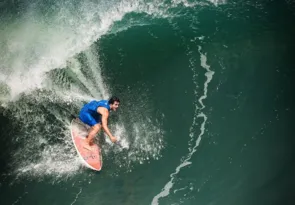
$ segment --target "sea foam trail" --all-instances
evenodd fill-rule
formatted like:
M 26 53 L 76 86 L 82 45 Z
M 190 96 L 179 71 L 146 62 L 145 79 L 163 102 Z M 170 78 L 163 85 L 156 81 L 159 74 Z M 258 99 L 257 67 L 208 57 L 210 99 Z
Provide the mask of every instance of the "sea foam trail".
M 82 191 L 82 189 L 81 187 L 78 193 L 77 193 L 75 198 L 73 202 L 72 201 L 71 205 L 75 204 L 75 203 L 77 200 Z
M 210 70 L 210 66 L 207 63 L 207 58 L 206 54 L 202 53 L 201 50 L 202 50 L 201 46 L 198 46 L 198 50 L 200 54 L 200 56 L 201 66 L 206 70 L 205 77 L 206 75 L 206 80 L 204 84 L 204 87 L 203 94 L 198 100 L 198 101 L 201 105 L 200 109 L 196 104 L 195 109 L 195 113 L 194 117 L 193 122 L 190 129 L 190 137 L 193 138 L 194 136 L 192 132 L 194 126 L 195 128 L 196 124 L 196 118 L 203 118 L 203 121 L 201 125 L 200 130 L 201 131 L 193 147 L 189 148 L 189 152 L 183 161 L 180 165 L 176 167 L 175 172 L 173 172 L 170 176 L 170 180 L 166 184 L 160 193 L 156 195 L 153 199 L 151 204 L 154 205 L 158 205 L 159 203 L 159 199 L 168 196 L 170 193 L 170 191 L 174 184 L 173 182 L 175 178 L 175 177 L 181 170 L 183 168 L 191 164 L 190 160 L 193 155 L 197 150 L 197 146 L 198 147 L 205 132 L 205 127 L 207 119 L 207 117 L 202 111 L 205 107 L 204 103 L 203 105 L 203 100 L 207 98 L 207 96 L 208 86 L 212 79 L 214 74 L 214 72 Z M 194 73 L 194 79 L 193 77 L 194 82 L 196 82 L 196 78 L 195 71 L 193 71 Z

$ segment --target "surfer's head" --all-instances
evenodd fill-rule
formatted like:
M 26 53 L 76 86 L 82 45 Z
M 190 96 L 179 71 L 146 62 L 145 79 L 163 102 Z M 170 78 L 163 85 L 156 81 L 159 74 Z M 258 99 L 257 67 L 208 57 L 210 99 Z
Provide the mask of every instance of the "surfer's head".
M 108 102 L 110 106 L 110 109 L 114 111 L 116 111 L 116 110 L 119 106 L 120 102 L 119 98 L 115 96 L 113 96 L 113 98 L 112 96 Z

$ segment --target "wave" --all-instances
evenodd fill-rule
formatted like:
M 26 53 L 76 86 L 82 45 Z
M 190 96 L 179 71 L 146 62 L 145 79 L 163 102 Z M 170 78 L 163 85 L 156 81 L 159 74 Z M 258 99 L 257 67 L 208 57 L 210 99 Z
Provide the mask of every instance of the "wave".
M 110 85 L 105 82 L 100 61 L 101 55 L 96 47 L 102 36 L 117 34 L 129 28 L 137 26 L 145 26 L 155 23 L 155 19 L 172 19 L 178 17 L 184 8 L 208 6 L 212 3 L 217 5 L 217 1 L 200 1 L 192 2 L 181 0 L 166 2 L 156 0 L 148 2 L 142 1 L 124 1 L 92 2 L 70 1 L 54 2 L 48 10 L 46 4 L 40 3 L 24 8 L 21 18 L 10 19 L 10 24 L 2 25 L 4 31 L 1 35 L 4 40 L 4 47 L 1 51 L 0 67 L 1 71 L 0 79 L 1 101 L 1 106 L 5 109 L 4 114 L 20 128 L 19 134 L 12 139 L 12 143 L 18 148 L 13 151 L 13 162 L 10 166 L 18 176 L 28 175 L 38 177 L 53 175 L 58 178 L 74 175 L 80 171 L 81 165 L 77 159 L 69 137 L 69 113 L 77 113 L 84 102 L 94 99 L 105 99 L 111 95 Z M 161 150 L 165 147 L 164 132 L 160 124 L 165 116 L 160 114 L 156 119 L 146 111 L 150 109 L 148 102 L 148 97 L 142 97 L 143 93 L 137 93 L 143 100 L 135 102 L 143 106 L 138 110 L 124 110 L 124 116 L 118 118 L 111 126 L 115 134 L 123 141 L 124 149 L 113 147 L 107 138 L 104 149 L 104 156 L 110 156 L 121 153 L 114 163 L 122 169 L 131 171 L 134 162 L 140 163 L 161 157 Z M 138 14 L 140 21 L 136 18 L 125 14 Z M 187 165 L 185 160 L 176 170 Z M 198 100 L 201 104 L 207 93 Z M 145 110 L 145 117 L 139 114 Z M 203 63 L 205 55 L 201 54 Z M 190 153 L 195 152 L 193 147 Z M 127 21 L 131 19 L 137 19 L 133 21 Z M 225 1 L 218 1 L 219 4 Z M 206 68 L 206 64 L 201 64 Z

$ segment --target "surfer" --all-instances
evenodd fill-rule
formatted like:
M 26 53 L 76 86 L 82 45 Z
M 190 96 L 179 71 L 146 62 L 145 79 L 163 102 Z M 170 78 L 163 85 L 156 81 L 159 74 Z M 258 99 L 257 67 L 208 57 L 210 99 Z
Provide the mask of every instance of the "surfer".
M 86 139 L 86 144 L 84 148 L 92 150 L 91 149 L 91 145 L 93 144 L 93 140 L 96 135 L 102 127 L 105 132 L 113 143 L 117 142 L 117 138 L 111 134 L 107 124 L 108 122 L 109 113 L 111 110 L 116 111 L 116 110 L 119 106 L 120 102 L 119 98 L 118 98 L 114 96 L 107 100 L 103 100 L 97 101 L 95 100 L 88 103 L 83 106 L 79 114 L 79 119 L 84 123 L 90 126 L 91 128 Z

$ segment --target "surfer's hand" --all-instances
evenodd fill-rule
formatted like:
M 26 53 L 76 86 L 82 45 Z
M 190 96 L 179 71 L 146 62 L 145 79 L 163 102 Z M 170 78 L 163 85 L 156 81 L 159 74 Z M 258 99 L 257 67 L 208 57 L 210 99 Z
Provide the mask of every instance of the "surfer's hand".
M 117 142 L 117 138 L 113 136 L 111 138 L 110 136 L 110 140 L 114 143 Z

